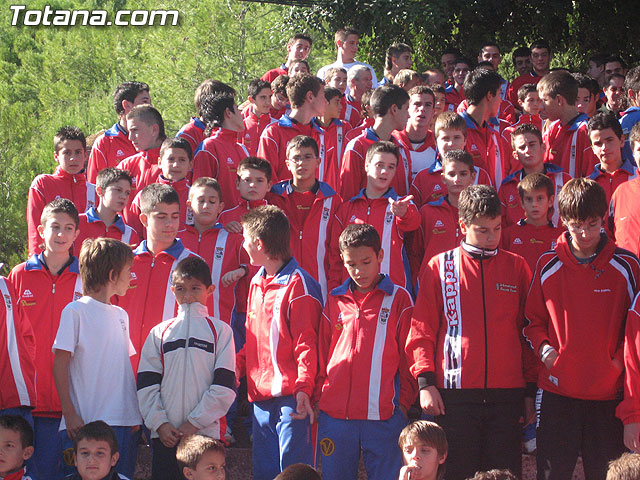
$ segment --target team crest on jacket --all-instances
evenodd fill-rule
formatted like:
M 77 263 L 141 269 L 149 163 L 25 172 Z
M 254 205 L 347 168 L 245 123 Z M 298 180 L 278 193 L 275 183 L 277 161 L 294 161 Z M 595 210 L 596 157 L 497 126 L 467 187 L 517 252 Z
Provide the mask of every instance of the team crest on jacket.
M 389 317 L 390 311 L 388 308 L 383 308 L 381 309 L 380 318 L 380 322 L 384 325 L 387 321 Z
M 390 224 L 393 220 L 394 214 L 390 212 L 386 212 L 385 217 L 385 223 Z
M 218 260 L 222 259 L 224 254 L 224 248 L 222 247 L 216 247 L 215 252 L 215 259 Z
M 227 164 L 229 165 L 233 165 L 234 162 L 233 161 L 231 157 L 228 157 L 227 160 Z
M 5 294 L 3 295 L 4 297 L 5 303 L 7 307 L 7 309 L 12 309 L 12 304 L 10 295 Z
M 116 153 L 117 156 L 124 156 L 124 152 L 122 150 L 118 149 Z
M 340 312 L 337 318 L 335 326 L 336 330 L 341 331 L 344 327 L 343 328 L 342 316 L 343 318 L 342 312 Z
M 322 213 L 322 220 L 326 220 L 325 221 L 329 218 L 330 213 L 330 209 L 328 207 L 324 207 Z

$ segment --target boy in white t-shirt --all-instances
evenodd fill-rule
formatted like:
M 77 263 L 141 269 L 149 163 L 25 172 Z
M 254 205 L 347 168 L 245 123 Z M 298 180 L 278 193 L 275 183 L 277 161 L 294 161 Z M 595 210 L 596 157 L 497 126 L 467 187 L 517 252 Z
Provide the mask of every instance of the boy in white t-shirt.
M 101 420 L 110 425 L 116 433 L 121 451 L 116 470 L 126 476 L 133 479 L 135 467 L 140 424 L 142 420 L 138 407 L 135 379 L 129 357 L 136 353 L 129 338 L 129 322 L 127 312 L 111 303 L 113 295 L 123 296 L 129 287 L 133 254 L 127 245 L 117 240 L 105 238 L 84 240 L 80 256 L 80 272 L 82 279 L 84 296 L 66 306 L 62 312 L 59 327 L 52 349 L 55 356 L 53 373 L 62 408 L 61 434 L 72 452 L 71 441 L 85 423 Z

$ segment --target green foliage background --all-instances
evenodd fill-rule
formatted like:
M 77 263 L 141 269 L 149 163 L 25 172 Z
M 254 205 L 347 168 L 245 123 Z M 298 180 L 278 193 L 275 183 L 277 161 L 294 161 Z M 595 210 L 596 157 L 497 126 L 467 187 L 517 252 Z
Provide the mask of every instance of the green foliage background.
M 215 78 L 233 85 L 243 98 L 249 81 L 282 62 L 285 42 L 293 31 L 307 30 L 315 39 L 310 60 L 312 71 L 334 60 L 333 31 L 347 22 L 362 31 L 359 58 L 372 64 L 381 77 L 385 48 L 395 40 L 412 44 L 417 69 L 439 65 L 439 52 L 446 46 L 456 46 L 472 57 L 485 38 L 495 38 L 505 51 L 545 36 L 558 52 L 553 64 L 584 69 L 585 53 L 602 49 L 621 54 L 629 61 L 636 61 L 640 53 L 640 36 L 631 34 L 640 21 L 638 9 L 621 10 L 619 3 L 609 0 L 576 0 L 569 2 L 506 0 L 402 0 L 316 0 L 311 8 L 229 0 L 212 0 L 173 2 L 141 0 L 134 3 L 123 0 L 34 0 L 27 3 L 27 9 L 85 9 L 106 9 L 112 17 L 119 9 L 179 9 L 179 26 L 131 27 L 29 27 L 11 26 L 11 4 L 21 3 L 14 0 L 0 0 L 0 261 L 12 266 L 25 259 L 26 233 L 25 209 L 29 185 L 36 174 L 53 172 L 52 137 L 61 125 L 78 125 L 87 135 L 111 126 L 116 120 L 110 97 L 117 83 L 135 79 L 150 84 L 153 103 L 164 116 L 169 135 L 175 133 L 193 114 L 193 91 L 204 78 Z M 502 62 L 501 72 L 507 79 L 513 76 L 509 61 Z

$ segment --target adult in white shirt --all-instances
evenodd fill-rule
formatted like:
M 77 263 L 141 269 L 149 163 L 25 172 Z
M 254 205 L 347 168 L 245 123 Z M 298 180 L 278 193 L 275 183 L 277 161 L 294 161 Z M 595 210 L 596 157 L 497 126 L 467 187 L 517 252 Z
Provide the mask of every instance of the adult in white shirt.
M 337 31 L 335 35 L 335 43 L 337 51 L 337 61 L 331 64 L 324 66 L 318 71 L 317 76 L 324 80 L 325 73 L 329 68 L 336 67 L 342 67 L 348 70 L 354 66 L 361 65 L 368 67 L 371 72 L 372 80 L 372 85 L 377 85 L 377 78 L 372 66 L 363 62 L 356 61 L 355 59 L 358 49 L 359 34 L 355 29 L 345 28 Z M 347 93 L 350 93 L 347 87 Z

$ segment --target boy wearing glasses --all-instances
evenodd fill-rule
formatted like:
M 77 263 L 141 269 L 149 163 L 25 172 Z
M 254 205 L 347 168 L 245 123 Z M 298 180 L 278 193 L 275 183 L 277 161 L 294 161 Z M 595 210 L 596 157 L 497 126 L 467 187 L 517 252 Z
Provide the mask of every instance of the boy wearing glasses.
M 605 478 L 609 461 L 620 456 L 624 451 L 622 422 L 614 416 L 623 383 L 623 348 L 624 326 L 627 311 L 637 291 L 640 268 L 637 256 L 616 246 L 602 230 L 607 204 L 605 190 L 592 179 L 579 178 L 568 181 L 558 196 L 559 214 L 568 230 L 560 236 L 554 249 L 542 255 L 538 261 L 525 309 L 525 315 L 529 323 L 523 331 L 542 362 L 537 385 L 542 389 L 540 414 L 537 432 L 537 458 L 538 478 L 570 479 L 579 453 L 582 453 L 586 478 Z

